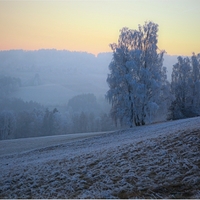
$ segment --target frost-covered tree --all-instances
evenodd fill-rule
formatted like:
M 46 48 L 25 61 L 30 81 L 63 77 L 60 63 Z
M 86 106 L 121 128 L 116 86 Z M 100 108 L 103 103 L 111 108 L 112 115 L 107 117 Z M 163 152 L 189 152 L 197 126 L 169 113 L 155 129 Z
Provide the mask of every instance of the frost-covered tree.
M 55 115 L 58 111 L 55 107 L 53 111 L 49 111 L 48 107 L 45 111 L 44 117 L 43 120 L 43 134 L 46 135 L 55 135 L 56 130 L 57 126 L 56 119 L 56 115 Z
M 172 76 L 172 80 L 171 84 L 172 92 L 173 93 L 175 97 L 175 102 L 174 100 L 172 104 L 173 114 L 173 119 L 180 118 L 184 117 L 183 116 L 183 112 L 184 112 L 188 109 L 189 105 L 189 94 L 191 90 L 191 79 L 190 81 L 191 75 L 191 71 L 190 60 L 188 57 L 184 58 L 180 56 L 176 59 L 178 59 L 178 61 L 173 67 Z
M 178 58 L 177 57 L 178 61 L 173 67 L 172 78 L 171 86 L 172 92 L 175 98 L 171 105 L 172 119 L 176 119 L 195 116 L 199 114 L 200 114 L 200 61 L 200 55 L 198 55 L 192 54 L 194 55 L 190 58 L 186 57 L 184 58 L 180 56 Z
M 147 22 L 142 26 L 139 25 L 139 30 L 132 30 L 124 27 L 120 32 L 120 34 L 117 45 L 116 43 L 110 45 L 113 52 L 113 58 L 109 66 L 110 72 L 107 79 L 108 84 L 110 89 L 108 91 L 106 95 L 107 98 L 112 105 L 111 112 L 112 117 L 117 123 L 118 119 L 123 124 L 128 124 L 131 128 L 134 124 L 137 126 L 143 125 L 148 122 L 151 123 L 160 105 L 165 98 L 165 90 L 169 90 L 168 84 L 166 78 L 166 70 L 163 66 L 163 57 L 164 51 L 160 51 L 157 45 L 157 39 L 158 25 L 152 22 Z
M 12 136 L 15 130 L 16 126 L 16 118 L 13 112 L 11 111 L 3 110 L 5 111 L 0 112 L 0 140 L 12 138 Z
M 200 114 L 200 54 L 197 55 L 193 54 L 192 58 L 191 56 L 192 73 L 192 94 L 191 103 L 193 110 L 193 112 L 197 112 L 195 113 Z

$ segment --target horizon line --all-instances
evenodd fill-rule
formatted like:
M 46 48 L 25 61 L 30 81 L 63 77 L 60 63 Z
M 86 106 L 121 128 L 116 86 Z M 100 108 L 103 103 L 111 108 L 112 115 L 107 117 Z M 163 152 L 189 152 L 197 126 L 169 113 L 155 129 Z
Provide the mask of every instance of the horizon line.
M 85 53 L 94 55 L 96 57 L 100 54 L 114 53 L 111 51 L 105 51 L 99 52 L 96 54 L 91 52 L 78 50 L 61 49 L 51 48 L 45 48 L 33 49 L 35 50 L 31 49 L 24 49 L 18 48 L 20 49 L 16 49 L 12 48 L 14 49 L 4 49 L 6 50 L 0 49 L 0 52 L 11 51 L 21 51 L 28 52 L 28 51 L 32 52 L 37 51 L 42 51 L 42 50 L 46 51 L 50 50 L 61 51 L 65 51 L 77 53 Z M 183 55 L 179 54 L 181 55 L 175 54 L 169 54 L 166 52 L 165 51 L 164 55 L 175 56 L 184 56 L 182 57 L 190 56 L 188 57 L 192 56 L 192 55 L 194 52 L 191 53 L 191 55 Z

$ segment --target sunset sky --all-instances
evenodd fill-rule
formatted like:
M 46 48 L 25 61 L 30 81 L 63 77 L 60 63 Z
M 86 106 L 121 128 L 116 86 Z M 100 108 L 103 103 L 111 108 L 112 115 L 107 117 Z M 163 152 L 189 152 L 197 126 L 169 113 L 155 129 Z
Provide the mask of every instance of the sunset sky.
M 164 50 L 171 55 L 191 55 L 193 52 L 200 53 L 200 0 L 61 0 L 45 0 L 41 1 L 37 0 L 33 1 L 28 0 L 20 1 L 0 0 L 0 50 L 19 49 L 29 50 L 46 49 L 56 49 L 60 50 L 64 49 L 72 51 L 84 51 L 96 54 L 110 51 L 109 43 L 117 42 L 120 29 L 125 26 L 132 29 L 137 29 L 139 24 L 143 25 L 145 21 L 152 21 L 159 24 L 159 31 L 158 36 L 159 44 L 159 48 Z

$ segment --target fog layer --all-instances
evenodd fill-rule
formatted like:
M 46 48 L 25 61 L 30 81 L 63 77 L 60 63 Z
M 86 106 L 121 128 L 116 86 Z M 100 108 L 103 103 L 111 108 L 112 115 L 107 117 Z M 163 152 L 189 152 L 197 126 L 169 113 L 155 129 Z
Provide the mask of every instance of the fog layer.
M 104 96 L 108 89 L 108 86 L 106 82 L 107 75 L 109 72 L 108 67 L 112 57 L 112 53 L 100 53 L 96 58 L 95 55 L 84 52 L 72 52 L 65 50 L 56 50 L 51 50 L 26 51 L 20 50 L 0 51 L 0 77 L 13 77 L 18 79 L 19 87 L 10 93 L 9 92 L 10 97 L 20 98 L 26 101 L 32 100 L 45 105 L 50 105 L 67 104 L 69 99 L 76 95 L 87 93 L 93 93 L 98 98 Z M 173 64 L 176 62 L 176 56 L 165 55 L 164 66 L 166 66 L 168 71 L 168 79 L 171 80 L 171 73 Z

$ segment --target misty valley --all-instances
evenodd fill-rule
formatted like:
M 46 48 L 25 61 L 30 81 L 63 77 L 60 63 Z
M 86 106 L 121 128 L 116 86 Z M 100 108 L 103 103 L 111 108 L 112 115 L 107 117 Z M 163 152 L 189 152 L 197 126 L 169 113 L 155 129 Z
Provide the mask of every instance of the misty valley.
M 118 127 L 116 127 L 116 123 L 111 119 L 110 112 L 111 106 L 105 98 L 105 95 L 108 90 L 108 86 L 106 79 L 109 72 L 109 64 L 112 58 L 112 53 L 101 53 L 97 56 L 84 52 L 73 52 L 65 50 L 64 51 L 52 49 L 46 50 L 43 49 L 35 51 L 14 50 L 0 51 L 0 139 L 12 139 L 28 137 L 33 137 L 74 133 L 105 131 L 115 130 L 117 128 L 127 126 L 118 123 Z M 164 64 L 167 68 L 168 81 L 171 78 L 172 67 L 178 57 L 174 56 L 165 55 L 164 60 Z M 156 120 L 164 121 L 166 117 L 161 111 Z
M 83 132 L 106 131 L 114 129 L 114 125 L 109 115 L 110 106 L 104 97 L 107 89 L 106 79 L 107 67 L 109 63 L 110 54 L 101 54 L 97 57 L 87 53 L 51 50 L 27 51 L 14 51 L 0 52 L 0 57 L 1 61 L 0 68 L 0 115 L 1 139 L 9 139 L 25 137 L 30 137 L 63 134 Z

